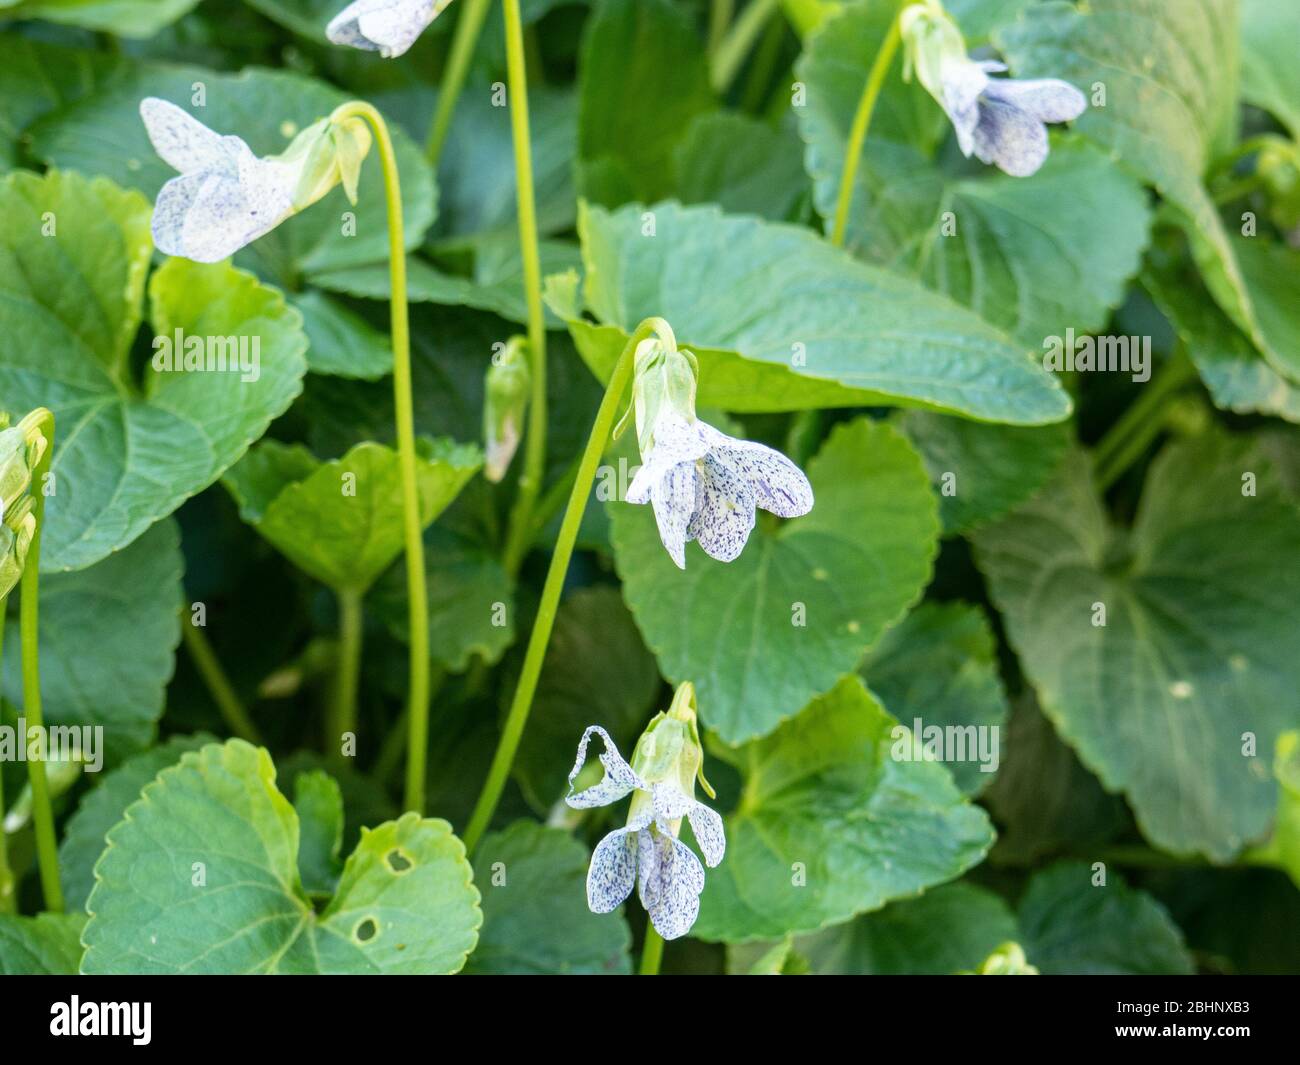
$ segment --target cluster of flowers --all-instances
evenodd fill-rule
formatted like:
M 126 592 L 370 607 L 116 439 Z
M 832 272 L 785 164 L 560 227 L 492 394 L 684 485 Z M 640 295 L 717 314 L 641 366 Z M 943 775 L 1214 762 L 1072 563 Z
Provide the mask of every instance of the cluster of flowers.
M 694 540 L 711 558 L 728 563 L 740 555 L 754 526 L 758 507 L 786 519 L 807 514 L 814 502 L 808 478 L 787 457 L 764 445 L 728 436 L 696 417 L 696 358 L 664 333 L 640 344 L 635 354 L 634 405 L 642 464 L 627 492 L 627 503 L 651 505 L 662 543 L 677 567 L 686 568 L 686 545 Z M 372 144 L 363 120 L 338 112 L 302 130 L 280 155 L 259 158 L 239 136 L 217 134 L 171 102 L 147 97 L 139 109 L 157 154 L 179 172 L 158 194 L 151 229 L 159 250 L 201 262 L 220 262 L 341 185 L 355 204 L 360 167 Z M 690 823 L 707 865 L 715 866 L 724 858 L 725 838 L 721 817 L 693 797 L 696 779 L 705 787 L 693 688 L 681 685 L 669 711 L 655 716 L 637 743 L 631 765 L 622 758 L 605 729 L 592 725 L 582 736 L 569 785 L 581 773 L 592 734 L 604 741 L 602 781 L 566 799 L 574 809 L 606 805 L 633 794 L 626 825 L 604 837 L 593 853 L 587 884 L 588 905 L 597 913 L 611 912 L 626 900 L 635 885 L 655 929 L 667 940 L 686 934 L 695 921 L 705 877 L 699 860 L 678 838 L 683 817 Z M 902 10 L 898 27 L 906 50 L 906 76 L 914 75 L 948 115 L 961 151 L 1019 177 L 1040 169 L 1048 154 L 1046 123 L 1075 119 L 1087 105 L 1078 89 L 1064 81 L 992 78 L 1007 69 L 1002 63 L 970 57 L 960 31 L 937 0 L 925 0 Z M 329 40 L 396 58 L 405 53 L 450 0 L 356 0 L 330 21 Z M 490 378 L 486 418 L 490 477 L 500 480 L 521 435 L 528 383 L 526 360 L 514 350 Z M 0 433 L 0 486 L 5 506 L 0 584 L 31 534 L 9 502 L 28 490 L 20 475 L 34 465 L 30 439 L 10 429 Z

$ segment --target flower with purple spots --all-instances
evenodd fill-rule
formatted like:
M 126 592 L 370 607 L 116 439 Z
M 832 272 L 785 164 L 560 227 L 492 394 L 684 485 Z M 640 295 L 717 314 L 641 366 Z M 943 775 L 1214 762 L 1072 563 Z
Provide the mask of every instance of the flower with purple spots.
M 150 140 L 160 157 L 181 174 L 164 183 L 156 199 L 152 221 L 154 245 L 163 253 L 205 263 L 222 261 L 326 194 L 340 181 L 354 204 L 359 166 L 370 146 L 370 133 L 358 119 L 333 122 L 325 118 L 302 130 L 280 156 L 257 157 L 241 137 L 216 133 L 176 105 L 154 96 L 141 100 L 139 110 Z
M 600 783 L 565 798 L 570 807 L 581 809 L 607 805 L 633 793 L 626 826 L 607 834 L 594 849 L 587 879 L 587 902 L 593 913 L 610 913 L 628 898 L 635 885 L 654 928 L 666 941 L 685 935 L 695 923 L 705 879 L 704 869 L 695 853 L 678 838 L 682 819 L 688 819 L 707 866 L 716 867 L 726 851 L 723 821 L 716 812 L 693 798 L 696 779 L 713 795 L 702 774 L 702 751 L 695 718 L 693 687 L 688 683 L 679 687 L 670 712 L 657 714 L 639 739 L 631 766 L 622 758 L 608 733 L 597 725 L 585 729 L 569 779 L 570 787 L 585 764 L 590 736 L 599 735 L 605 748 L 599 759 L 605 771 Z
M 451 0 L 355 0 L 330 21 L 326 29 L 327 38 L 333 43 L 371 51 L 378 51 L 383 58 L 393 58 L 405 54 L 421 34 L 448 5 Z
M 695 417 L 695 362 L 690 352 L 677 349 L 671 341 L 645 341 L 638 351 L 634 398 L 643 463 L 627 489 L 626 502 L 652 505 L 662 543 L 678 567 L 685 569 L 685 543 L 695 540 L 709 556 L 725 563 L 736 559 L 744 548 L 760 507 L 783 518 L 807 514 L 813 505 L 813 493 L 806 475 L 788 458 L 770 447 L 726 435 Z
M 1003 63 L 971 59 L 960 31 L 936 0 L 904 8 L 899 17 L 907 58 L 906 77 L 914 69 L 919 81 L 950 117 L 962 154 L 997 166 L 1009 175 L 1022 177 L 1034 174 L 1044 163 L 1050 150 L 1046 124 L 1074 120 L 1086 109 L 1086 99 L 1076 87 L 1058 79 L 1034 79 L 992 78 L 988 75 L 1007 71 Z

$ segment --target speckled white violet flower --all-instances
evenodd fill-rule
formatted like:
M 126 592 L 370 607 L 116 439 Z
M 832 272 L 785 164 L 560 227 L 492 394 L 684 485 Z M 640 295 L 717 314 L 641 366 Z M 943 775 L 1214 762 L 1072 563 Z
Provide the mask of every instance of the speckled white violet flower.
M 992 78 L 988 75 L 1007 71 L 1005 64 L 971 59 L 960 31 L 937 0 L 927 0 L 904 9 L 898 17 L 906 54 L 905 78 L 915 69 L 918 80 L 945 111 L 953 126 L 959 146 L 965 156 L 976 155 L 983 163 L 994 164 L 1011 176 L 1023 177 L 1034 174 L 1047 159 L 1049 145 L 1046 124 L 1074 120 L 1086 109 L 1086 98 L 1075 86 L 1058 79 L 1034 79 Z
M 331 43 L 379 52 L 383 58 L 396 58 L 409 50 L 419 36 L 448 5 L 451 0 L 355 0 L 330 21 L 325 30 Z
M 259 159 L 240 137 L 215 133 L 177 105 L 150 96 L 140 102 L 140 113 L 155 151 L 181 175 L 167 181 L 157 195 L 151 224 L 155 246 L 166 254 L 211 264 L 225 259 L 315 201 L 341 182 L 353 203 L 356 199 L 356 183 L 360 165 L 370 146 L 370 133 L 359 119 L 334 123 L 325 118 L 302 130 L 282 154 Z
M 643 463 L 626 492 L 626 502 L 652 505 L 663 544 L 678 567 L 685 569 L 685 543 L 695 540 L 708 555 L 720 561 L 731 562 L 740 554 L 756 521 L 756 506 L 787 519 L 808 513 L 814 503 L 810 481 L 789 458 L 767 446 L 728 436 L 695 417 L 696 362 L 690 351 L 678 350 L 670 337 L 649 339 L 637 346 L 633 400 Z
M 586 883 L 589 908 L 596 913 L 610 913 L 627 899 L 635 885 L 653 926 L 665 941 L 685 935 L 695 923 L 706 873 L 695 853 L 678 838 L 683 816 L 689 822 L 706 863 L 713 868 L 722 861 L 726 847 L 722 817 L 693 797 L 697 778 L 710 797 L 713 793 L 702 775 L 703 754 L 696 721 L 693 686 L 687 682 L 679 687 L 669 712 L 656 715 L 638 741 L 631 765 L 624 761 L 607 732 L 597 725 L 585 730 L 569 780 L 571 786 L 585 764 L 589 738 L 598 734 L 606 750 L 598 757 L 606 772 L 599 783 L 565 799 L 570 807 L 581 809 L 607 805 L 633 793 L 626 826 L 605 835 L 593 852 Z

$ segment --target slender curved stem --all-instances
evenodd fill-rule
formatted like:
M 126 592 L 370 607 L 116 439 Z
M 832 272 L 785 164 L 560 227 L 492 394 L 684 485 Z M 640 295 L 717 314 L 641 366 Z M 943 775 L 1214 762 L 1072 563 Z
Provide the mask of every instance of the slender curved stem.
M 472 853 L 491 820 L 506 782 L 528 718 L 555 619 L 561 593 L 581 521 L 603 452 L 613 427 L 619 403 L 632 376 L 636 347 L 641 341 L 666 324 L 657 319 L 647 319 L 630 337 L 615 366 L 594 422 L 573 486 L 557 538 L 517 686 L 489 772 L 463 837 L 467 849 Z
M 235 691 L 210 642 L 200 628 L 191 623 L 188 605 L 183 603 L 180 614 L 182 638 L 194 665 L 227 726 L 234 735 L 256 745 L 265 745 L 259 731 Z
M 532 513 L 545 473 L 547 418 L 547 380 L 546 329 L 541 294 L 541 270 L 530 137 L 526 66 L 519 0 L 503 0 L 508 73 L 508 87 L 516 176 L 518 222 L 528 319 L 528 340 L 531 376 L 531 391 L 524 462 L 508 531 L 504 559 L 506 573 L 515 575 L 532 541 Z
M 409 651 L 408 737 L 404 809 L 422 813 L 424 803 L 430 687 L 429 635 L 425 565 L 417 482 L 405 254 L 400 184 L 397 163 L 386 124 L 377 110 L 365 102 L 353 101 L 340 106 L 331 116 L 336 122 L 356 116 L 365 120 L 374 132 L 384 174 L 389 243 L 391 336 L 394 359 L 393 379 L 396 435 L 400 463 L 408 607 Z
M 466 0 L 459 16 L 442 78 L 437 105 L 426 145 L 426 155 L 431 165 L 436 169 L 480 34 L 491 0 Z
M 754 55 L 740 99 L 741 109 L 754 114 L 762 113 L 781 53 L 786 27 L 784 19 L 774 16 L 768 22 Z
M 52 412 L 41 409 L 28 416 L 45 437 L 46 449 L 32 472 L 33 513 L 36 526 L 24 565 L 20 588 L 20 620 L 23 696 L 23 713 L 29 728 L 44 732 L 39 673 L 39 574 L 40 546 L 43 530 L 45 476 L 49 469 L 54 445 L 55 424 Z M 63 912 L 63 898 L 60 881 L 53 814 L 44 758 L 48 752 L 43 750 L 40 758 L 29 757 L 27 762 L 33 803 L 33 820 L 40 878 L 47 912 Z
M 900 20 L 895 17 L 872 65 L 851 126 L 840 183 L 831 237 L 831 242 L 836 246 L 843 246 L 857 169 L 876 103 L 887 73 L 900 42 Z
M 639 975 L 658 975 L 662 959 L 664 947 L 664 941 L 651 923 L 647 925 L 639 971 Z
M 753 0 L 736 19 L 712 55 L 711 81 L 714 91 L 721 95 L 728 90 L 769 19 L 776 13 L 780 0 Z
M 341 740 L 346 733 L 355 733 L 357 725 L 357 700 L 363 637 L 363 595 L 356 590 L 339 590 L 337 594 L 339 606 L 339 654 L 332 701 L 331 724 L 326 740 L 326 755 L 336 764 L 342 761 Z
M 14 879 L 8 858 L 7 837 L 3 827 L 4 817 L 3 761 L 0 759 L 0 913 L 14 913 L 16 908 L 15 888 Z M 5 633 L 5 618 L 4 603 L 0 599 L 0 667 L 3 662 L 3 645 Z

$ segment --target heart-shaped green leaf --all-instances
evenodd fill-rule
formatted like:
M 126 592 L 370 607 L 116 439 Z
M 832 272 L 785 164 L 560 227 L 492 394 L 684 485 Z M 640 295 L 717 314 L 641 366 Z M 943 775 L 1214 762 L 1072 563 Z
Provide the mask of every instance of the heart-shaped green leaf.
M 238 739 L 185 754 L 178 765 L 163 771 L 108 835 L 108 846 L 95 869 L 96 885 L 86 906 L 91 917 L 84 934 L 87 950 L 81 968 L 88 973 L 446 973 L 460 969 L 475 943 L 482 913 L 464 848 L 446 822 L 408 814 L 366 832 L 348 859 L 331 902 L 317 915 L 304 893 L 298 867 L 300 829 L 297 813 L 275 786 L 275 769 L 267 753 Z
M 636 204 L 611 213 L 592 206 L 579 211 L 585 270 L 584 303 L 607 328 L 573 327 L 578 315 L 573 291 L 552 285 L 551 305 L 568 320 L 580 352 L 599 378 L 606 381 L 626 337 L 644 317 L 659 315 L 671 324 L 681 344 L 698 354 L 701 368 L 699 404 L 740 412 L 889 403 L 952 411 L 983 420 L 1035 425 L 1061 420 L 1071 407 L 1059 385 L 1022 347 L 966 309 L 910 279 L 858 261 L 802 228 L 725 215 L 712 206 L 685 207 L 663 202 L 645 209 Z
M 688 544 L 685 571 L 678 569 L 661 544 L 651 507 L 609 503 L 616 560 L 629 607 L 665 675 L 674 683 L 691 680 L 697 689 L 701 720 L 733 745 L 765 735 L 857 667 L 869 645 L 916 600 L 929 578 L 937 537 L 936 505 L 918 456 L 894 428 L 862 418 L 838 427 L 808 469 L 816 500 L 810 514 L 781 524 L 760 520 L 738 560 L 719 563 Z
M 1021 938 L 1028 959 L 1045 974 L 1190 974 L 1194 968 L 1180 932 L 1163 907 L 1147 893 L 1130 887 L 1114 871 L 1105 871 L 1105 883 L 1097 884 L 1095 868 L 1083 863 L 1059 863 L 1034 875 L 1018 908 Z
M 199 0 L 19 0 L 16 6 L 5 5 L 5 18 L 40 19 L 82 28 L 138 38 L 147 38 L 181 18 L 196 6 Z
M 0 913 L 0 975 L 75 975 L 83 952 L 79 935 L 85 923 L 85 915 L 43 913 L 32 918 Z
M 79 572 L 47 574 L 40 582 L 40 652 L 42 705 L 46 724 L 103 727 L 101 754 L 109 767 L 151 743 L 164 706 L 165 689 L 173 674 L 180 629 L 183 562 L 176 523 L 170 519 L 152 527 L 130 546 Z M 4 693 L 12 703 L 22 706 L 21 645 L 17 613 L 8 622 L 5 646 Z
M 915 731 L 918 719 L 925 728 L 959 729 L 960 746 L 946 753 L 945 762 L 962 792 L 975 796 L 992 782 L 1000 764 L 1002 730 L 1009 710 L 996 663 L 994 635 L 981 608 L 964 603 L 923 603 L 896 626 L 886 632 L 871 650 L 860 672 L 891 714 Z
M 59 866 L 66 906 L 81 911 L 94 885 L 93 867 L 104 850 L 107 832 L 120 821 L 127 807 L 137 800 L 144 785 L 153 780 L 161 770 L 175 764 L 184 753 L 214 742 L 213 736 L 201 735 L 174 737 L 159 745 L 134 756 L 107 774 L 82 798 L 76 811 L 67 821 L 59 851 Z
M 816 930 L 953 878 L 980 861 L 994 839 L 986 814 L 962 797 L 945 768 L 922 758 L 894 759 L 896 722 L 855 678 L 846 678 L 828 695 L 816 701 L 772 735 L 733 752 L 718 752 L 745 773 L 745 783 L 737 809 L 726 818 L 727 852 L 721 866 L 708 872 L 694 937 L 733 942 Z
M 226 474 L 225 483 L 241 505 L 241 511 L 266 539 L 305 572 L 338 591 L 364 593 L 403 550 L 403 503 L 399 454 L 387 446 L 371 442 L 358 444 L 340 459 L 318 464 L 303 450 L 268 441 L 259 445 Z M 443 511 L 482 463 L 476 446 L 420 439 L 415 463 L 422 526 L 427 526 Z
M 1277 796 L 1265 764 L 1279 731 L 1300 719 L 1300 668 L 1292 637 L 1300 623 L 1300 524 L 1266 457 L 1250 440 L 1215 434 L 1168 447 L 1152 465 L 1132 531 L 1111 526 L 1091 484 L 1088 463 L 1076 452 L 1050 487 L 1003 522 L 975 534 L 978 559 L 1024 670 L 1061 735 L 1110 789 L 1124 791 L 1147 838 L 1164 849 L 1226 861 L 1266 830 Z
M 631 936 L 625 920 L 618 914 L 596 915 L 588 909 L 584 890 L 590 856 L 585 847 L 564 831 L 521 820 L 504 831 L 486 836 L 475 852 L 475 878 L 482 897 L 483 923 L 478 944 L 464 971 L 471 974 L 620 974 L 629 972 Z
M 155 353 L 137 377 L 127 357 L 140 322 L 142 290 L 151 253 L 146 202 L 101 178 L 91 181 L 74 174 L 14 172 L 0 181 L 0 212 L 7 220 L 0 238 L 0 330 L 6 337 L 5 360 L 0 366 L 0 393 L 11 410 L 47 406 L 55 413 L 54 493 L 48 502 L 41 566 L 50 570 L 80 569 L 125 546 L 189 497 L 214 481 L 292 400 L 302 386 L 305 341 L 298 316 L 278 293 L 226 264 L 207 266 L 170 259 L 149 282 Z

